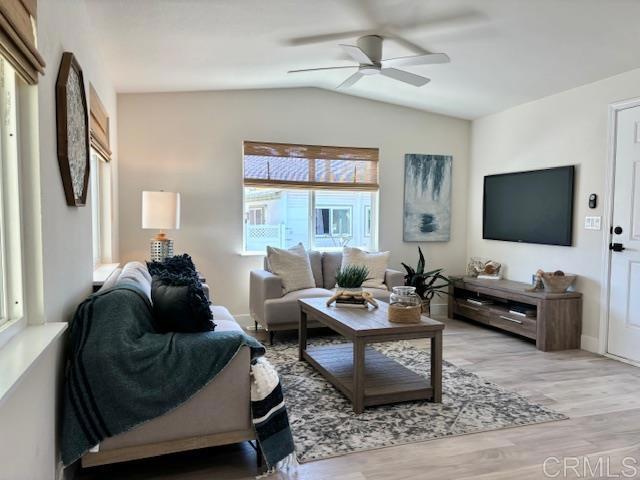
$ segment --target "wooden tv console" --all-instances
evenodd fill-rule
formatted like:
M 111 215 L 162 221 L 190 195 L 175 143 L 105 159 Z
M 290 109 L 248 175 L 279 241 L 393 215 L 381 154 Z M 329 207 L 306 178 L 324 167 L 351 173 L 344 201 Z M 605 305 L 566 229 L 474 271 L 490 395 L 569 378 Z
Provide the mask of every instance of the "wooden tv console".
M 468 319 L 514 333 L 535 340 L 538 350 L 548 351 L 580 348 L 582 320 L 582 294 L 578 292 L 550 293 L 543 291 L 526 291 L 531 288 L 530 284 L 506 280 L 497 280 L 479 279 L 472 277 L 464 277 L 455 280 L 450 288 L 448 311 L 449 317 Z M 528 310 L 527 315 L 510 313 L 510 310 Z

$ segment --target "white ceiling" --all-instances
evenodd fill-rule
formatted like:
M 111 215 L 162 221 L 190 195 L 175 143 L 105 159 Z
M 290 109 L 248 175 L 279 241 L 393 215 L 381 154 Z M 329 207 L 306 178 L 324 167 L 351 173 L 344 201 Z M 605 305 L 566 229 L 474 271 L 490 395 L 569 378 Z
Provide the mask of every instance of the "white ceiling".
M 364 30 L 380 31 L 386 25 L 396 32 L 426 51 L 448 53 L 451 64 L 405 67 L 409 71 L 432 78 L 431 83 L 417 89 L 378 75 L 363 79 L 355 86 L 340 92 L 465 118 L 475 118 L 561 91 L 640 67 L 640 1 L 634 0 L 92 0 L 86 0 L 102 53 L 119 92 L 146 92 L 300 87 L 307 86 L 334 90 L 352 71 L 319 72 L 288 75 L 286 70 L 350 64 L 337 43 L 355 44 L 356 37 L 294 47 L 287 40 L 296 37 L 343 31 Z M 391 39 L 385 42 L 383 58 L 410 55 L 416 52 Z M 465 22 L 433 22 L 461 12 L 465 14 Z M 409 22 L 424 23 L 424 27 L 407 27 Z

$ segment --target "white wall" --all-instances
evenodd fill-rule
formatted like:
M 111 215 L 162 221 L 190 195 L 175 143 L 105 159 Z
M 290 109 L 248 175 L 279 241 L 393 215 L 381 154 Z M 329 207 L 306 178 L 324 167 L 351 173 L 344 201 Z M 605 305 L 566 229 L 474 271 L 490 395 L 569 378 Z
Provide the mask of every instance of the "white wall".
M 249 269 L 261 268 L 262 257 L 241 257 L 242 239 L 242 140 L 372 147 L 380 147 L 380 249 L 393 251 L 392 264 L 398 268 L 401 261 L 417 262 L 417 244 L 402 242 L 403 169 L 405 153 L 453 154 L 453 222 L 450 243 L 423 244 L 430 265 L 444 266 L 450 273 L 460 273 L 465 263 L 467 167 L 468 161 L 469 125 L 467 121 L 315 89 L 274 90 L 118 95 L 120 179 L 120 251 L 123 260 L 148 259 L 148 242 L 153 233 L 140 228 L 141 190 L 179 191 L 182 195 L 182 229 L 171 234 L 175 241 L 176 252 L 189 252 L 211 285 L 214 300 L 229 307 L 234 314 L 248 314 L 248 291 Z
M 93 263 L 92 259 L 91 212 L 90 207 L 75 208 L 66 206 L 57 158 L 55 102 L 55 83 L 63 50 L 74 52 L 83 69 L 88 99 L 88 82 L 93 83 L 111 117 L 112 127 L 112 148 L 116 152 L 116 94 L 94 46 L 90 25 L 84 2 L 76 0 L 40 0 L 38 4 L 38 27 L 39 49 L 47 64 L 46 71 L 38 86 L 42 228 L 45 322 L 68 321 L 77 305 L 91 290 Z M 57 466 L 57 413 L 60 406 L 58 401 L 63 345 L 60 339 L 46 351 L 32 367 L 0 409 L 0 479 L 5 480 L 46 480 L 55 478 Z M 113 238 L 117 239 L 117 207 L 116 203 Z M 117 202 L 117 181 L 114 196 Z
M 489 257 L 506 265 L 508 278 L 527 282 L 538 268 L 576 273 L 580 276 L 576 288 L 584 294 L 583 335 L 582 348 L 596 351 L 598 338 L 602 255 L 605 243 L 604 232 L 583 230 L 585 215 L 603 215 L 603 202 L 607 153 L 608 105 L 619 100 L 640 96 L 640 70 L 633 71 L 551 96 L 473 121 L 468 205 L 467 254 Z M 483 177 L 489 174 L 534 169 L 572 164 L 577 166 L 574 224 L 574 246 L 569 247 L 517 244 L 482 239 L 482 199 Z M 591 192 L 599 195 L 597 210 L 588 209 L 588 197 Z

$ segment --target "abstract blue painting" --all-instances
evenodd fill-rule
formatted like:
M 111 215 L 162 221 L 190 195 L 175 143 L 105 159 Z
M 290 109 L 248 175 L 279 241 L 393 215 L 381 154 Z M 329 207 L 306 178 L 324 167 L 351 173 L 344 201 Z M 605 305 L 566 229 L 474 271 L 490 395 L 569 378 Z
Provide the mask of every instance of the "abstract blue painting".
M 405 154 L 404 216 L 404 241 L 411 242 L 450 241 L 451 207 L 452 157 L 444 155 Z

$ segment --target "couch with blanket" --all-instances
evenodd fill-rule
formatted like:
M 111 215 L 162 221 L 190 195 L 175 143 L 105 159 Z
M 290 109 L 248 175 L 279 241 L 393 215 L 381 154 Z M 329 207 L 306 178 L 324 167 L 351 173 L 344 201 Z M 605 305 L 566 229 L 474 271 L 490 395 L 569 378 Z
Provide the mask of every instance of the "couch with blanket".
M 256 427 L 252 424 L 251 391 L 251 358 L 264 351 L 263 347 L 245 334 L 225 307 L 211 305 L 215 332 L 159 334 L 152 329 L 152 306 L 146 297 L 151 290 L 151 278 L 143 265 L 134 261 L 114 273 L 100 291 L 81 304 L 72 325 L 80 342 L 72 340 L 70 376 L 66 383 L 63 435 L 63 459 L 67 465 L 81 454 L 82 466 L 92 466 L 156 456 L 174 452 L 252 440 L 256 438 Z M 126 402 L 100 384 L 108 382 L 117 389 L 121 383 L 124 397 L 140 397 L 138 402 Z M 164 404 L 163 399 L 171 394 L 177 399 L 170 405 Z M 119 357 L 132 357 L 129 364 L 119 365 Z M 90 452 L 82 453 L 94 443 L 98 443 Z M 105 310 L 113 310 L 110 316 L 100 315 Z M 92 362 L 101 362 L 103 368 L 92 366 Z M 223 355 L 223 359 L 218 361 L 214 357 Z M 132 427 L 123 427 L 127 420 Z M 236 342 L 228 348 L 226 342 Z
M 253 320 L 268 331 L 273 342 L 273 332 L 277 331 L 297 329 L 300 315 L 299 311 L 298 300 L 303 298 L 324 297 L 332 296 L 336 286 L 336 274 L 341 266 L 343 258 L 343 252 L 323 252 L 307 250 L 316 287 L 283 293 L 283 279 L 271 272 L 266 257 L 263 269 L 250 271 L 250 313 Z M 384 275 L 383 288 L 374 288 L 366 287 L 365 289 L 373 294 L 377 300 L 388 301 L 391 288 L 404 285 L 404 274 L 399 271 L 387 269 Z M 311 322 L 310 326 L 317 325 Z

